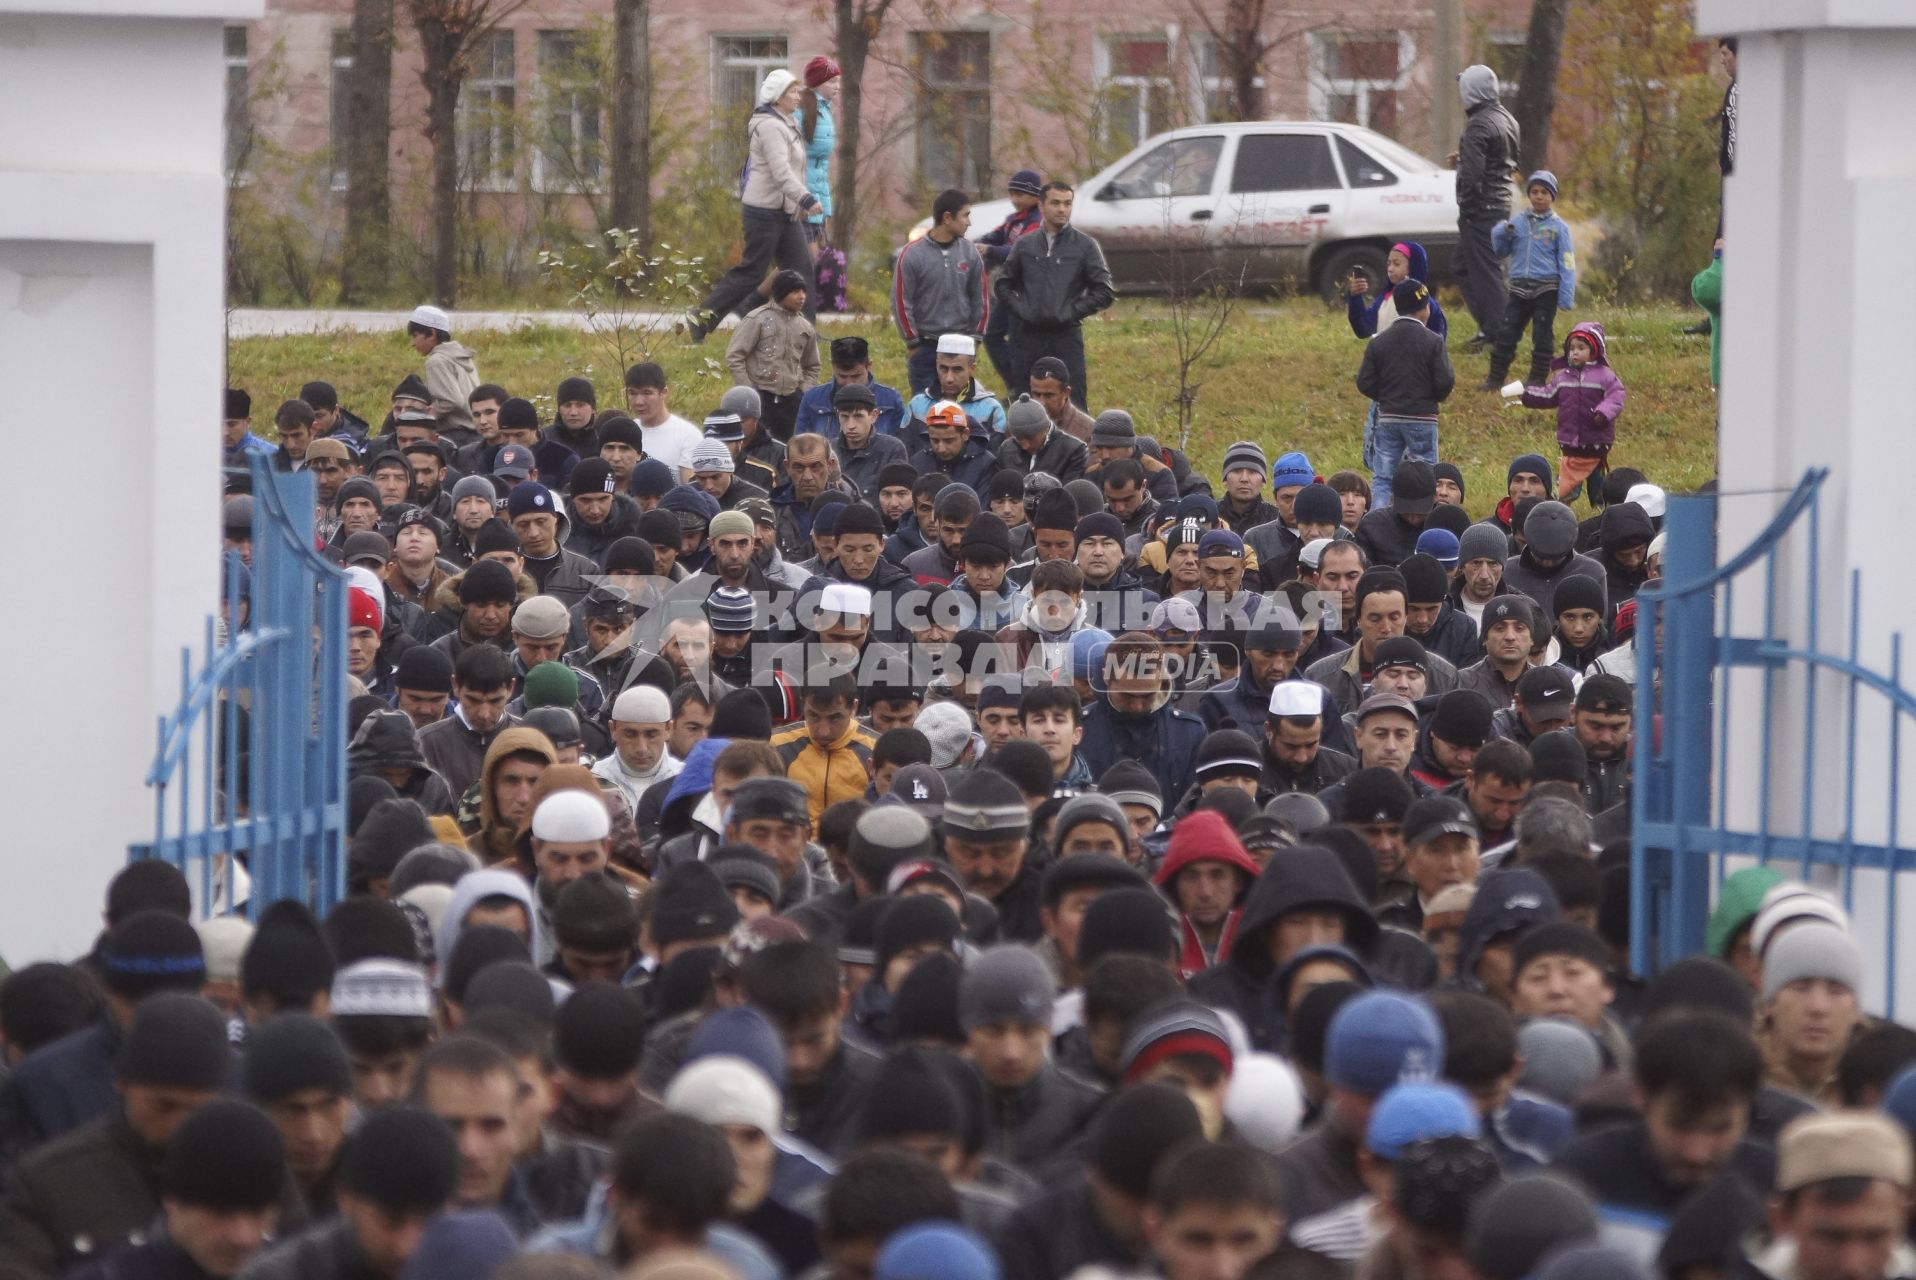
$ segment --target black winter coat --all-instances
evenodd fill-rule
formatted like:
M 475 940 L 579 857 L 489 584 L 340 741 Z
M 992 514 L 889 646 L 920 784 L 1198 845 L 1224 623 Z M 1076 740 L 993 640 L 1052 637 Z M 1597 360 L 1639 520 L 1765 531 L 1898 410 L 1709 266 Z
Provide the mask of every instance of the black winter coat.
M 1116 298 L 1111 275 L 1099 242 L 1075 227 L 1068 226 L 1053 239 L 1040 227 L 1019 240 L 995 279 L 995 299 L 1031 331 L 1057 331 L 1078 325 L 1087 317 L 1109 307 Z
M 1521 150 L 1521 132 L 1513 115 L 1499 102 L 1486 102 L 1470 109 L 1458 149 L 1456 197 L 1462 220 L 1496 220 L 1508 215 L 1510 208 L 1510 173 L 1518 167 Z

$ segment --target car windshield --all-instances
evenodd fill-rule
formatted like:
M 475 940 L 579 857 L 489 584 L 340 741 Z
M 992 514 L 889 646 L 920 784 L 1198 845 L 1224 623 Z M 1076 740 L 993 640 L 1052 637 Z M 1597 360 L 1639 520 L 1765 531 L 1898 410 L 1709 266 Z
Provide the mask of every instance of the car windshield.
M 1203 136 L 1174 139 L 1155 147 L 1124 168 L 1099 194 L 1102 199 L 1152 198 L 1205 195 L 1210 193 L 1223 147 L 1222 136 Z

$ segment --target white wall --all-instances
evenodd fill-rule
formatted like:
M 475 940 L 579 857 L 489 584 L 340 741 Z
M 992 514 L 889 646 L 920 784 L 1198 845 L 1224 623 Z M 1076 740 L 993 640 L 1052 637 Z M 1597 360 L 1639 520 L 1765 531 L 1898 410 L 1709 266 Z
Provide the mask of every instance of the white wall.
M 0 373 L 17 460 L 0 520 L 0 538 L 14 560 L 16 589 L 0 632 L 8 728 L 0 754 L 0 954 L 13 964 L 83 951 L 97 929 L 103 889 L 132 842 L 152 834 L 152 796 L 143 785 L 158 718 L 178 700 L 181 646 L 199 644 L 216 597 L 223 334 L 222 24 L 259 16 L 258 0 L 0 0 Z

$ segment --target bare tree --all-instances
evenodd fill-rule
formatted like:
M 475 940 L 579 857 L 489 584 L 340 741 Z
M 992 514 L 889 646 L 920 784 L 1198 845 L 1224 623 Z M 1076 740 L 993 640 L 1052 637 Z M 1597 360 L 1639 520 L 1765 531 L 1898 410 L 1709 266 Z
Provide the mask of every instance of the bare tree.
M 423 55 L 421 78 L 429 98 L 425 133 L 432 149 L 431 192 L 432 258 L 431 275 L 433 299 L 442 306 L 455 305 L 457 289 L 459 139 L 457 130 L 459 97 L 471 73 L 474 54 L 506 18 L 525 2 L 516 0 L 409 0 Z
M 354 0 L 351 35 L 353 61 L 348 80 L 348 134 L 345 161 L 346 183 L 346 227 L 340 274 L 340 301 L 348 305 L 364 304 L 388 277 L 386 268 L 390 226 L 391 85 L 394 20 L 394 0 Z
M 1233 246 L 1243 229 L 1241 225 L 1213 226 L 1176 221 L 1171 192 L 1177 189 L 1175 173 L 1165 175 L 1165 195 L 1162 201 L 1162 249 L 1157 256 L 1157 276 L 1168 310 L 1167 325 L 1173 340 L 1177 387 L 1172 407 L 1178 415 L 1179 449 L 1188 452 L 1199 394 L 1204 383 L 1201 373 L 1227 329 L 1243 295 L 1247 267 L 1232 268 Z
M 1216 107 L 1217 118 L 1228 121 L 1258 120 L 1265 117 L 1265 90 L 1262 81 L 1267 60 L 1274 51 L 1315 29 L 1313 25 L 1294 21 L 1274 21 L 1270 0 L 1222 0 L 1221 9 L 1216 0 L 1190 0 L 1189 8 L 1212 41 L 1215 49 L 1222 93 Z
M 1526 174 L 1546 167 L 1569 0 L 1533 0 L 1520 85 L 1513 113 L 1521 129 L 1522 143 L 1521 168 Z
M 648 0 L 614 0 L 613 107 L 611 125 L 611 218 L 614 226 L 629 229 L 641 254 L 649 252 L 652 238 L 650 181 L 652 82 Z
M 832 0 L 836 57 L 842 73 L 841 91 L 835 114 L 839 174 L 833 202 L 833 242 L 849 255 L 855 245 L 859 211 L 863 102 L 862 85 L 874 42 L 878 39 L 895 0 Z

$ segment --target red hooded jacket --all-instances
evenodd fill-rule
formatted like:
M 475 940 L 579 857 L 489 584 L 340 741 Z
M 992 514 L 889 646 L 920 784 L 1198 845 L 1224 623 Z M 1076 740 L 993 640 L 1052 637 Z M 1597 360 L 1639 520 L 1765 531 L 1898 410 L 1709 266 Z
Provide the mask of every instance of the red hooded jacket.
M 1213 964 L 1222 964 L 1228 959 L 1241 913 L 1243 896 L 1260 871 L 1225 817 L 1216 811 L 1202 810 L 1186 815 L 1177 824 L 1154 882 L 1175 904 L 1174 880 L 1184 869 L 1202 862 L 1221 862 L 1243 873 L 1236 904 L 1226 919 L 1214 956 L 1207 956 L 1197 928 L 1189 918 L 1180 913 L 1180 972 L 1186 980 Z

